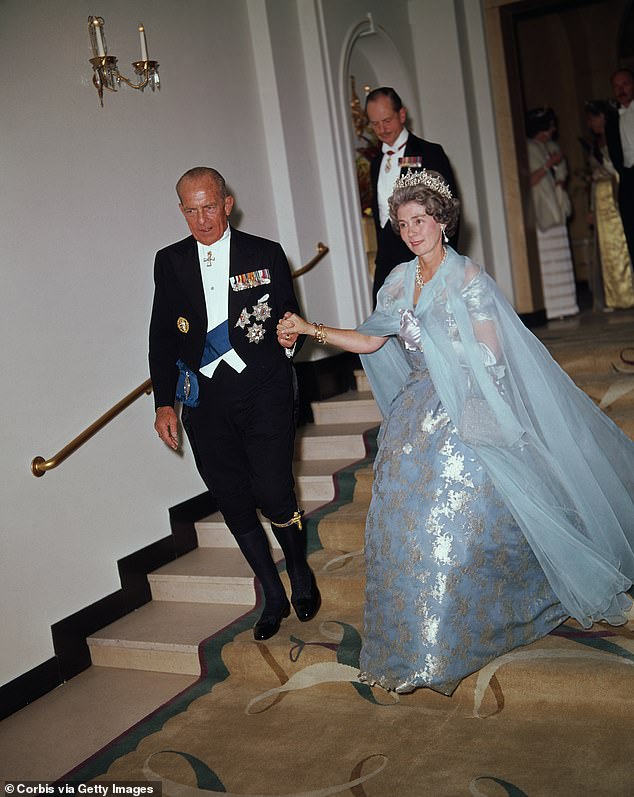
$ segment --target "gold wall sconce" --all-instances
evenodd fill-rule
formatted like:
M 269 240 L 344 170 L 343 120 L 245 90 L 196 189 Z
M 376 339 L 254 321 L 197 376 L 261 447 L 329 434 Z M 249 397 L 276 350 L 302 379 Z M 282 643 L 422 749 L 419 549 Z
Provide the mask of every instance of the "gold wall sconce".
M 103 107 L 103 95 L 104 89 L 114 92 L 118 91 L 119 84 L 123 83 L 131 88 L 142 90 L 148 85 L 153 91 L 160 88 L 160 81 L 158 71 L 159 64 L 155 61 L 148 59 L 147 44 L 144 26 L 140 22 L 138 27 L 141 49 L 141 59 L 131 64 L 138 79 L 136 83 L 122 75 L 119 71 L 116 57 L 108 54 L 106 39 L 104 29 L 104 21 L 102 17 L 88 16 L 88 22 L 89 34 L 93 56 L 90 60 L 93 70 L 93 76 L 92 80 L 98 94 L 101 106 Z

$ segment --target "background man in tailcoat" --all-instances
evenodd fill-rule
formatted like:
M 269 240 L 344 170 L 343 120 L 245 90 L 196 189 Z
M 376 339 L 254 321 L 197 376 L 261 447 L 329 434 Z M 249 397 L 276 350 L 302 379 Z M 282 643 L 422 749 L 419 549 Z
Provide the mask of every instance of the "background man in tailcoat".
M 612 85 L 615 98 L 619 108 L 606 116 L 606 141 L 611 159 L 619 174 L 619 207 L 631 260 L 634 264 L 634 73 L 628 69 L 619 69 L 612 76 Z
M 390 222 L 387 202 L 393 191 L 393 187 L 402 170 L 409 168 L 434 170 L 440 173 L 446 180 L 454 197 L 458 197 L 453 171 L 442 146 L 416 137 L 405 127 L 407 111 L 395 90 L 390 87 L 380 87 L 370 92 L 366 98 L 366 112 L 370 125 L 382 145 L 382 152 L 371 161 L 370 170 L 373 193 L 372 209 L 377 238 L 377 249 L 373 290 L 373 304 L 376 304 L 376 296 L 386 277 L 395 266 L 412 259 L 411 252 L 399 236 L 393 230 Z M 451 242 L 455 244 L 457 232 Z

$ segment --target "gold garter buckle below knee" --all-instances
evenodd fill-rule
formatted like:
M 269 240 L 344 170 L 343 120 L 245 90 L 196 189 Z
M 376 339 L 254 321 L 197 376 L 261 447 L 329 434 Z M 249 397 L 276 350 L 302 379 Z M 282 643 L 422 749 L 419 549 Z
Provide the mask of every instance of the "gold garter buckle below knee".
M 300 532 L 303 529 L 302 518 L 304 511 L 298 508 L 293 515 L 289 521 L 282 523 L 278 523 L 270 521 L 272 525 L 278 528 L 285 528 L 296 524 Z

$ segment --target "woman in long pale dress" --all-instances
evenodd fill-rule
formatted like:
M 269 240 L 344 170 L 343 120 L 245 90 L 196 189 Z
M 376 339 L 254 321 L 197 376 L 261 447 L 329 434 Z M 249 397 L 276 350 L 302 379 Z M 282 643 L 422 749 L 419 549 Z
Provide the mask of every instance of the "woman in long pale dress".
M 595 233 L 595 250 L 600 271 L 592 282 L 596 305 L 610 309 L 624 309 L 634 307 L 634 275 L 618 206 L 618 173 L 611 161 L 607 147 L 605 133 L 606 115 L 609 109 L 605 101 L 592 101 L 585 104 L 587 124 L 592 136 L 588 159 L 592 174 L 591 209 Z
M 361 678 L 401 693 L 425 686 L 449 695 L 461 679 L 503 653 L 545 635 L 571 614 L 586 628 L 599 619 L 622 624 L 634 573 L 634 445 L 570 380 L 520 320 L 486 272 L 442 243 L 444 234 L 451 235 L 458 217 L 458 205 L 440 174 L 423 171 L 400 177 L 390 202 L 391 220 L 416 258 L 393 269 L 378 295 L 376 311 L 355 331 L 310 324 L 295 314 L 279 320 L 278 340 L 289 349 L 301 333 L 360 354 L 383 415 L 366 534 L 367 579 Z
M 546 314 L 548 320 L 577 314 L 579 310 L 577 302 L 574 270 L 566 221 L 570 211 L 570 201 L 565 189 L 567 174 L 566 161 L 554 137 L 557 130 L 554 112 L 549 107 L 530 110 L 526 115 L 527 148 L 532 200 L 535 213 L 538 249 Z

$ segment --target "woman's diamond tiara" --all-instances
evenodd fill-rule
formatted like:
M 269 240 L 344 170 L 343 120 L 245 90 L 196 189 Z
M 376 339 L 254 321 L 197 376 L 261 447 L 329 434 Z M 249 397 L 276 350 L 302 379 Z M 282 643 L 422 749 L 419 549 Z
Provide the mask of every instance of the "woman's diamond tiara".
M 408 168 L 407 172 L 399 177 L 394 186 L 394 190 L 401 188 L 421 185 L 439 194 L 446 199 L 452 199 L 452 194 L 447 184 L 440 177 L 434 176 L 425 169 L 419 170 L 415 170 Z

